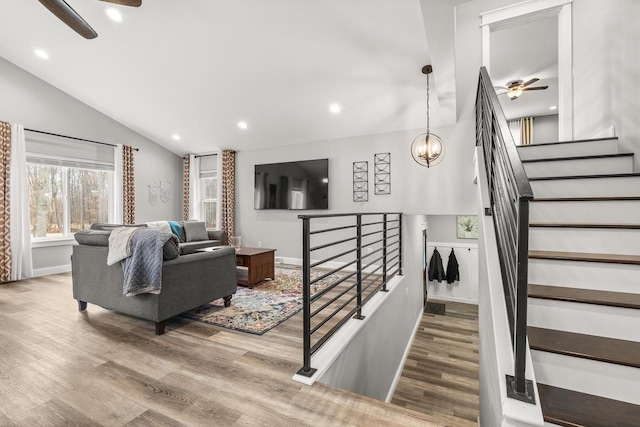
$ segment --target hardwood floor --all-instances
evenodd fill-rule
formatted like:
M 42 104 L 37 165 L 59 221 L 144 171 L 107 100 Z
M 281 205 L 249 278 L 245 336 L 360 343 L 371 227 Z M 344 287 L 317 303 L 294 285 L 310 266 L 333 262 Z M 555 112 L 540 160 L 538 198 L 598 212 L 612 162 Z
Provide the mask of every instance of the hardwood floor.
M 167 321 L 167 332 L 160 336 L 154 335 L 153 323 L 124 315 L 89 304 L 86 312 L 78 313 L 76 301 L 72 299 L 70 273 L 0 285 L 0 425 L 33 426 L 43 425 L 166 426 L 412 426 L 451 425 L 451 420 L 468 420 L 474 416 L 471 409 L 425 414 L 319 384 L 306 386 L 290 379 L 301 365 L 301 313 L 262 336 L 256 336 L 179 318 Z M 430 372 L 434 387 L 419 391 L 436 401 L 468 402 L 468 407 L 477 406 L 477 384 L 474 398 L 471 390 L 477 378 L 477 356 L 466 355 L 469 337 L 463 338 L 472 327 L 469 320 L 447 332 L 455 319 L 431 319 L 435 331 L 426 339 L 434 342 L 440 351 L 430 351 L 429 360 L 443 371 L 440 377 Z M 444 392 L 442 381 L 458 384 L 457 388 Z M 451 355 L 438 343 L 451 341 Z M 419 405 L 405 405 L 410 409 L 427 410 Z M 401 390 L 410 390 L 404 381 Z
M 478 319 L 477 306 L 457 303 L 438 301 L 446 305 L 446 315 L 424 314 L 392 401 L 393 404 L 418 411 L 447 417 L 447 426 L 457 427 L 476 426 L 479 414 Z

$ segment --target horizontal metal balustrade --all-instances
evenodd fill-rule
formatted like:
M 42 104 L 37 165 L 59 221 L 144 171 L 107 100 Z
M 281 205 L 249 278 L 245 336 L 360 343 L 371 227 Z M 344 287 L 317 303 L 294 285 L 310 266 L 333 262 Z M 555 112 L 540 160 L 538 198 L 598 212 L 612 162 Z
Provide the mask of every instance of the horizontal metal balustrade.
M 303 245 L 303 366 L 297 374 L 311 377 L 316 371 L 311 365 L 311 356 L 324 344 L 350 319 L 363 319 L 362 308 L 378 291 L 386 292 L 388 282 L 397 274 L 402 274 L 402 213 L 361 213 L 357 214 L 301 215 L 302 223 Z M 311 289 L 319 288 L 314 294 Z

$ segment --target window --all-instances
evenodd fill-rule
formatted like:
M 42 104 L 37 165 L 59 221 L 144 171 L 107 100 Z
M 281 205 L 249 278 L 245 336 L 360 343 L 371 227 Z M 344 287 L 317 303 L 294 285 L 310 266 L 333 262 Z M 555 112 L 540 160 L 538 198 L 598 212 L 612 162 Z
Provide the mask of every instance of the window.
M 112 202 L 113 171 L 54 165 L 27 162 L 27 172 L 29 187 L 29 199 L 31 235 L 35 239 L 71 237 L 72 233 L 82 229 L 88 228 L 91 223 L 98 222 L 109 222 L 109 213 Z
M 70 239 L 75 232 L 89 227 L 92 222 L 110 222 L 114 215 L 114 147 L 103 144 L 93 144 L 55 135 L 25 131 L 31 236 L 34 242 L 51 240 Z
M 208 173 L 213 176 L 201 176 L 200 181 L 201 181 L 202 197 L 202 218 L 203 216 L 207 228 L 211 228 L 218 229 L 219 227 L 217 219 L 218 206 L 217 189 L 217 172 Z

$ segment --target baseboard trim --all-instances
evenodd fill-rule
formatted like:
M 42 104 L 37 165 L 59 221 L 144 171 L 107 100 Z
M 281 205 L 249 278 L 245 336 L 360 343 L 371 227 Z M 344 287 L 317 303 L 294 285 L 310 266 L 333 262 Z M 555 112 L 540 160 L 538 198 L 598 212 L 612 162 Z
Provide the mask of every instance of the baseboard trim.
M 66 264 L 68 265 L 63 265 L 38 269 L 34 269 L 33 273 L 33 277 L 39 277 L 56 274 L 71 272 L 71 264 Z
M 411 338 L 407 344 L 403 355 L 402 360 L 397 370 L 393 381 L 391 385 L 388 393 L 385 399 L 385 402 L 390 403 L 392 399 L 397 387 L 398 383 L 400 379 L 409 354 L 422 319 L 424 311 L 424 308 L 420 312 L 413 330 L 412 333 Z

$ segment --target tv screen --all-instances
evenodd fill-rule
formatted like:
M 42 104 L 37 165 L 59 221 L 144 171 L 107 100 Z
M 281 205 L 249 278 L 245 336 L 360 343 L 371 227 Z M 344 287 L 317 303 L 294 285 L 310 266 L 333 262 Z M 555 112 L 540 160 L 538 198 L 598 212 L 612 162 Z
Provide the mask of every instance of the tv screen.
M 254 209 L 290 209 L 294 210 L 313 209 L 328 209 L 328 159 L 317 159 L 291 162 L 255 165 Z

